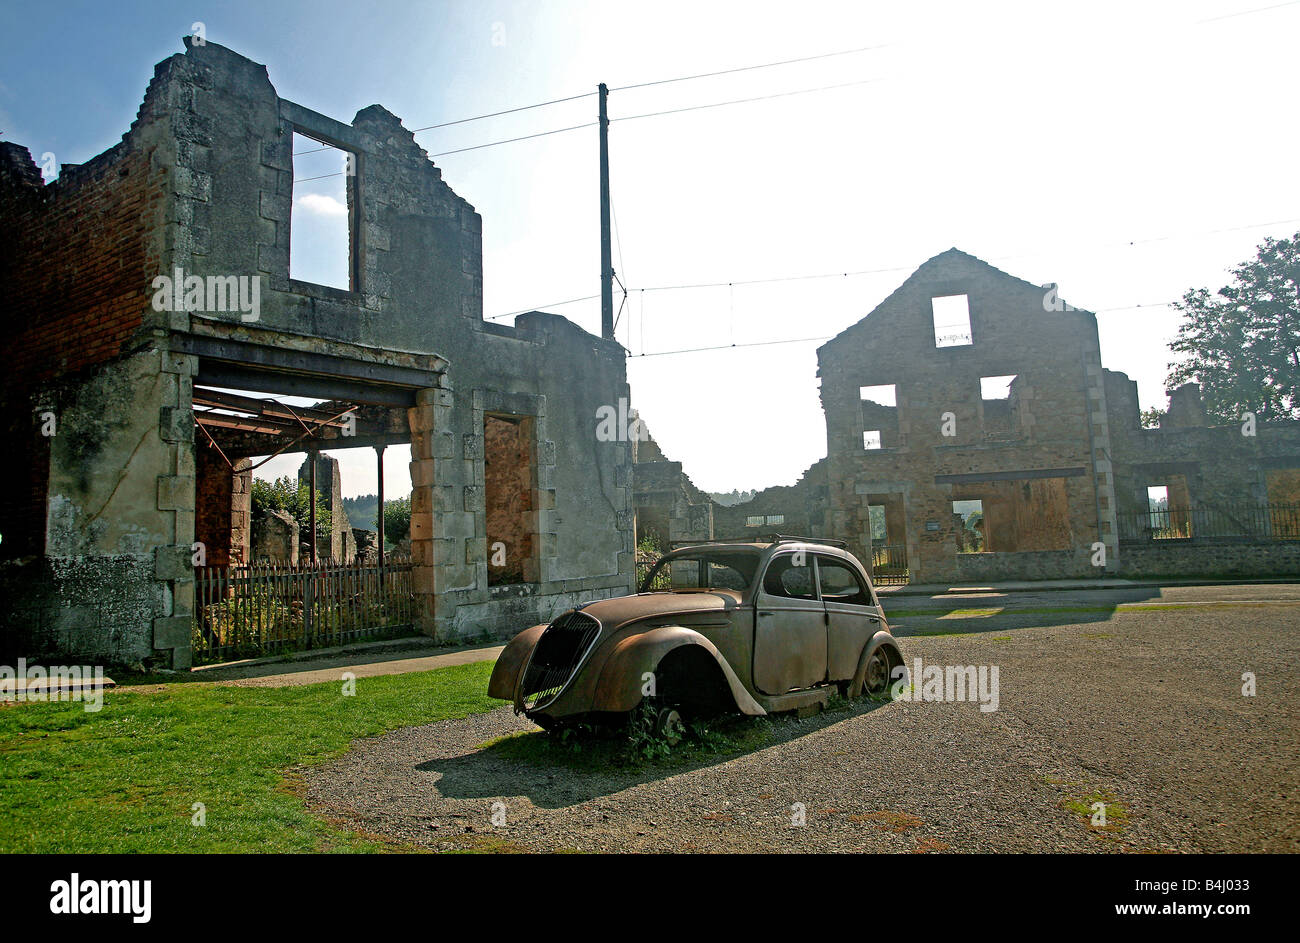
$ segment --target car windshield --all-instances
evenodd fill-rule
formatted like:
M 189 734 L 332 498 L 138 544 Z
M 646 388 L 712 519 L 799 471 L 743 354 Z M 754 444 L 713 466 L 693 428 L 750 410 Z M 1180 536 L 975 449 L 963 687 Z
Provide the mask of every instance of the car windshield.
M 692 551 L 663 558 L 657 562 L 641 585 L 640 592 L 716 589 L 725 589 L 742 592 L 751 585 L 760 556 L 758 553 L 723 549 Z

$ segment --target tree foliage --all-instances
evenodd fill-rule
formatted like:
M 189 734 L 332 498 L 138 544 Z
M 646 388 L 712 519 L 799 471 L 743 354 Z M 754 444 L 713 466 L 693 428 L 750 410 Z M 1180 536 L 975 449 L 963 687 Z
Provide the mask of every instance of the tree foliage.
M 285 476 L 273 481 L 253 478 L 251 500 L 253 514 L 260 517 L 272 511 L 286 512 L 296 520 L 305 540 L 310 524 L 310 485 Z M 328 537 L 331 533 L 332 522 L 329 507 L 322 494 L 317 492 L 317 537 Z
M 1199 382 L 1207 414 L 1222 423 L 1239 422 L 1243 413 L 1252 412 L 1259 421 L 1300 417 L 1300 233 L 1289 239 L 1268 238 L 1258 248 L 1256 257 L 1230 270 L 1234 281 L 1212 295 L 1206 288 L 1191 289 L 1174 306 L 1184 315 L 1177 336 L 1169 346 L 1184 359 L 1169 365 L 1168 390 L 1187 382 Z
M 385 541 L 394 545 L 399 543 L 409 535 L 411 514 L 410 496 L 407 497 L 385 501 L 384 514 Z

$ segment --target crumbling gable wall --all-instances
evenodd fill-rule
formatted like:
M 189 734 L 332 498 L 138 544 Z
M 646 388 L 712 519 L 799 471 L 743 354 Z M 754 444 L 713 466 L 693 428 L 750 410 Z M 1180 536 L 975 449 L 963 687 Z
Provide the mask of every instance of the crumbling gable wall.
M 827 427 L 830 532 L 866 558 L 871 540 L 868 507 L 896 495 L 906 508 L 907 560 L 914 580 L 1094 575 L 1092 543 L 1102 541 L 1113 556 L 1115 541 L 1104 392 L 1095 318 L 1085 311 L 1049 310 L 1043 288 L 1014 278 L 954 248 L 928 261 L 869 315 L 818 350 Z M 961 523 L 953 514 L 952 501 L 978 496 L 992 504 L 1011 500 L 1004 513 L 1020 525 L 1003 527 L 1003 546 L 994 554 L 958 554 Z M 862 386 L 896 386 L 897 442 L 878 449 L 864 449 Z M 968 300 L 972 344 L 937 347 L 931 298 L 964 294 Z M 980 379 L 1016 375 L 1009 403 L 994 405 L 986 417 Z M 1044 498 L 1059 493 L 1047 528 L 1035 525 Z M 1048 490 L 1032 483 L 1042 477 L 1055 482 Z

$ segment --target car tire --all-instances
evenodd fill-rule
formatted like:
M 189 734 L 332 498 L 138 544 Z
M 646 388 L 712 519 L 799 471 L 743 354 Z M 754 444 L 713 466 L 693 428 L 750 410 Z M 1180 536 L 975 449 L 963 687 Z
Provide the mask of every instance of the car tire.
M 685 724 L 680 713 L 677 708 L 670 705 L 661 706 L 656 712 L 653 727 L 656 736 L 669 746 L 674 746 L 682 740 L 686 732 Z
M 864 672 L 861 692 L 863 696 L 875 699 L 885 696 L 889 692 L 890 682 L 891 660 L 886 645 L 880 645 L 869 656 Z

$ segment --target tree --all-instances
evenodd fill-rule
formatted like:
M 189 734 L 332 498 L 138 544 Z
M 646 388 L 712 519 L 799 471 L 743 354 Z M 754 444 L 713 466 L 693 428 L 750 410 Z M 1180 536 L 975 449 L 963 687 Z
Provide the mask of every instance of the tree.
M 1161 421 L 1168 411 L 1155 408 L 1140 411 L 1140 416 L 1142 428 L 1152 429 L 1159 428 Z
M 287 476 L 271 481 L 253 478 L 251 502 L 253 516 L 260 517 L 271 511 L 283 511 L 292 516 L 299 525 L 301 539 L 307 539 L 310 526 L 310 485 L 305 482 L 298 482 Z M 329 505 L 319 491 L 316 496 L 317 506 L 317 538 L 328 537 L 331 533 L 332 525 Z
M 1171 364 L 1166 386 L 1171 390 L 1186 382 L 1199 382 L 1207 415 L 1222 423 L 1240 422 L 1243 413 L 1252 412 L 1259 421 L 1300 417 L 1300 233 L 1289 239 L 1266 238 L 1255 258 L 1232 269 L 1233 282 L 1212 296 L 1207 288 L 1191 289 L 1174 306 L 1185 318 L 1169 347 L 1185 359 Z
M 384 514 L 385 541 L 395 545 L 408 536 L 410 528 L 411 512 L 410 496 L 402 498 L 385 501 Z

